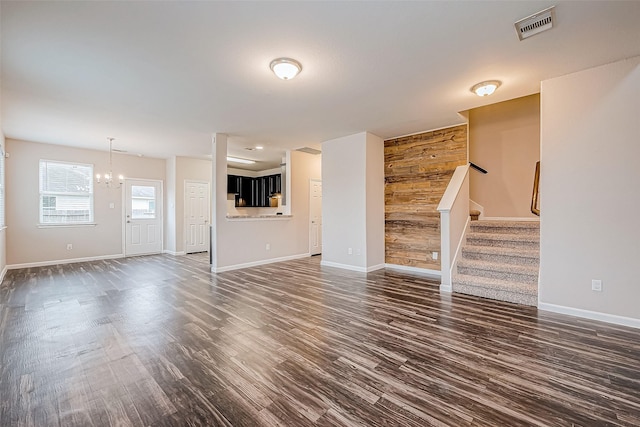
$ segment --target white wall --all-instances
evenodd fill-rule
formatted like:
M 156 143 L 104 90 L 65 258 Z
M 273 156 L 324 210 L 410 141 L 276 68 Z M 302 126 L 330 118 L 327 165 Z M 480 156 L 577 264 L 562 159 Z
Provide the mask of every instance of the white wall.
M 6 259 L 6 227 L 0 225 L 0 283 L 3 278 L 6 271 L 7 262 Z M 3 133 L 0 131 L 0 155 L 4 155 L 4 153 L 6 146 L 5 139 Z M 6 205 L 6 177 L 3 182 L 0 183 L 5 189 L 5 207 Z M 5 163 L 5 178 L 6 176 L 6 161 Z M 5 225 L 6 223 L 6 209 L 5 211 Z M 0 124 L 0 128 L 1 130 L 1 122 Z
M 540 160 L 540 94 L 535 94 L 469 110 L 469 160 L 488 171 L 487 175 L 474 170 L 470 170 L 470 198 L 484 207 L 484 216 L 497 217 L 537 218 L 530 209 L 536 161 Z
M 164 250 L 169 253 L 177 253 L 176 244 L 176 157 L 174 156 L 166 160 L 165 170 L 166 182 L 164 188 L 165 195 L 164 200 L 164 229 Z
M 367 267 L 378 266 L 383 266 L 385 261 L 385 219 L 384 206 L 385 202 L 384 197 L 384 139 L 372 134 L 366 133 L 366 211 Z
M 382 139 L 365 132 L 324 142 L 322 146 L 323 216 L 323 265 L 333 266 L 363 271 L 383 267 L 384 262 L 384 145 Z
M 563 310 L 582 315 L 629 324 L 632 318 L 640 327 L 640 283 L 637 278 L 637 267 L 640 256 L 640 199 L 638 193 L 640 179 L 640 57 L 629 59 L 542 82 L 541 101 L 541 239 L 540 308 Z M 591 291 L 591 279 L 602 279 L 603 292 Z
M 0 284 L 6 270 L 6 229 L 0 226 Z M 2 123 L 0 117 L 0 155 L 4 152 L 5 146 L 5 140 L 4 135 L 2 131 Z M 0 45 L 0 70 L 2 69 L 1 52 L 1 42 Z M 0 112 L 2 111 L 2 107 L 1 90 L 0 91 Z M 2 8 L 0 3 L 0 23 L 1 21 L 1 8 Z M 0 75 L 0 88 L 2 87 L 1 82 L 1 72 Z M 5 182 L 0 183 L 0 184 L 4 186 Z M 5 220 L 6 222 L 6 215 Z
M 291 184 L 291 218 L 236 220 L 227 218 L 226 169 L 226 136 L 218 134 L 214 146 L 214 163 L 215 187 L 213 207 L 215 211 L 214 220 L 215 224 L 214 251 L 215 258 L 212 269 L 218 272 L 250 265 L 255 265 L 272 261 L 308 256 L 309 252 L 309 216 L 308 212 L 309 202 L 309 179 L 320 179 L 321 169 L 321 157 L 299 152 L 292 152 L 290 156 Z M 268 242 L 270 249 L 265 249 Z
M 94 174 L 108 170 L 108 152 L 7 139 L 7 152 L 11 155 L 6 160 L 7 232 L 7 264 L 12 265 L 39 263 L 50 263 L 73 259 L 115 256 L 122 255 L 122 189 L 108 189 L 101 185 L 96 185 L 94 189 L 94 214 L 96 226 L 64 227 L 39 228 L 39 159 L 94 164 Z M 165 160 L 125 155 L 113 153 L 113 174 L 123 174 L 128 178 L 154 179 L 165 180 Z M 65 250 L 68 243 L 73 245 L 73 250 Z M 114 203 L 114 208 L 109 208 L 109 203 Z

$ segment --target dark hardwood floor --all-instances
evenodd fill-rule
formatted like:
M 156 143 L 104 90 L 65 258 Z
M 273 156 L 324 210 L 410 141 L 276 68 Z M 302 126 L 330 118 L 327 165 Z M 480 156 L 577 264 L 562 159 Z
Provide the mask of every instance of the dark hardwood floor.
M 337 426 L 640 426 L 640 330 L 541 312 L 534 308 L 455 295 L 440 295 L 437 282 L 388 270 L 365 274 L 321 267 L 317 257 L 212 275 L 205 255 L 180 257 L 152 256 L 9 271 L 0 289 L 0 426 Z

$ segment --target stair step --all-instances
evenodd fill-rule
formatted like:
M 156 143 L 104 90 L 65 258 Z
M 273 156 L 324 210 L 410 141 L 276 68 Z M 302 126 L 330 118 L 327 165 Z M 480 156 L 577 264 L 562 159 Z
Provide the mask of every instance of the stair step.
M 455 292 L 478 296 L 486 298 L 499 300 L 528 305 L 537 306 L 537 285 L 518 283 L 505 280 L 465 275 L 463 274 L 456 274 L 453 278 L 453 291 Z
M 465 259 L 463 258 L 457 263 L 457 272 L 463 275 L 483 277 L 535 285 L 538 283 L 539 267 L 532 265 L 521 265 L 507 264 L 485 261 Z
M 526 248 L 508 248 L 492 246 L 481 246 L 471 245 L 462 247 L 462 259 L 486 261 L 498 263 L 535 266 L 539 266 L 539 250 Z
M 470 224 L 472 232 L 504 233 L 539 233 L 539 228 L 540 224 L 539 221 L 508 221 L 486 220 L 480 220 L 478 221 L 474 221 Z
M 467 245 L 480 246 L 509 247 L 507 248 L 530 248 L 534 249 L 539 248 L 539 234 L 508 234 L 502 233 L 480 232 L 473 231 L 467 234 Z

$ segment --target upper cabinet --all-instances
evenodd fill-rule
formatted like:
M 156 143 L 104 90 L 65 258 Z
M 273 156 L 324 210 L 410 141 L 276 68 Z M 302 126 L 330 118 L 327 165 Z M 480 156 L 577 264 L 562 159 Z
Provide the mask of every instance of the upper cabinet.
M 227 193 L 235 194 L 235 207 L 271 207 L 271 198 L 282 191 L 282 184 L 281 173 L 257 178 L 233 175 L 228 175 L 227 186 Z
M 234 194 L 239 194 L 240 190 L 241 183 L 241 179 L 242 177 L 235 175 L 228 175 L 227 178 L 227 193 Z

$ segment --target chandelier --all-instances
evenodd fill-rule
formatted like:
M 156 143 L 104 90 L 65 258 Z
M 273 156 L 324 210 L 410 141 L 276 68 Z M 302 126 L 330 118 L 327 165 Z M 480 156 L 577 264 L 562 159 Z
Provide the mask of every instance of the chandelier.
M 118 175 L 118 181 L 116 187 L 113 179 L 112 164 L 112 151 L 113 153 L 112 144 L 115 138 L 109 137 L 107 138 L 109 145 L 109 171 L 102 176 L 99 174 L 96 175 L 96 182 L 99 184 L 103 183 L 109 188 L 120 188 L 124 181 L 124 177 L 122 174 Z

